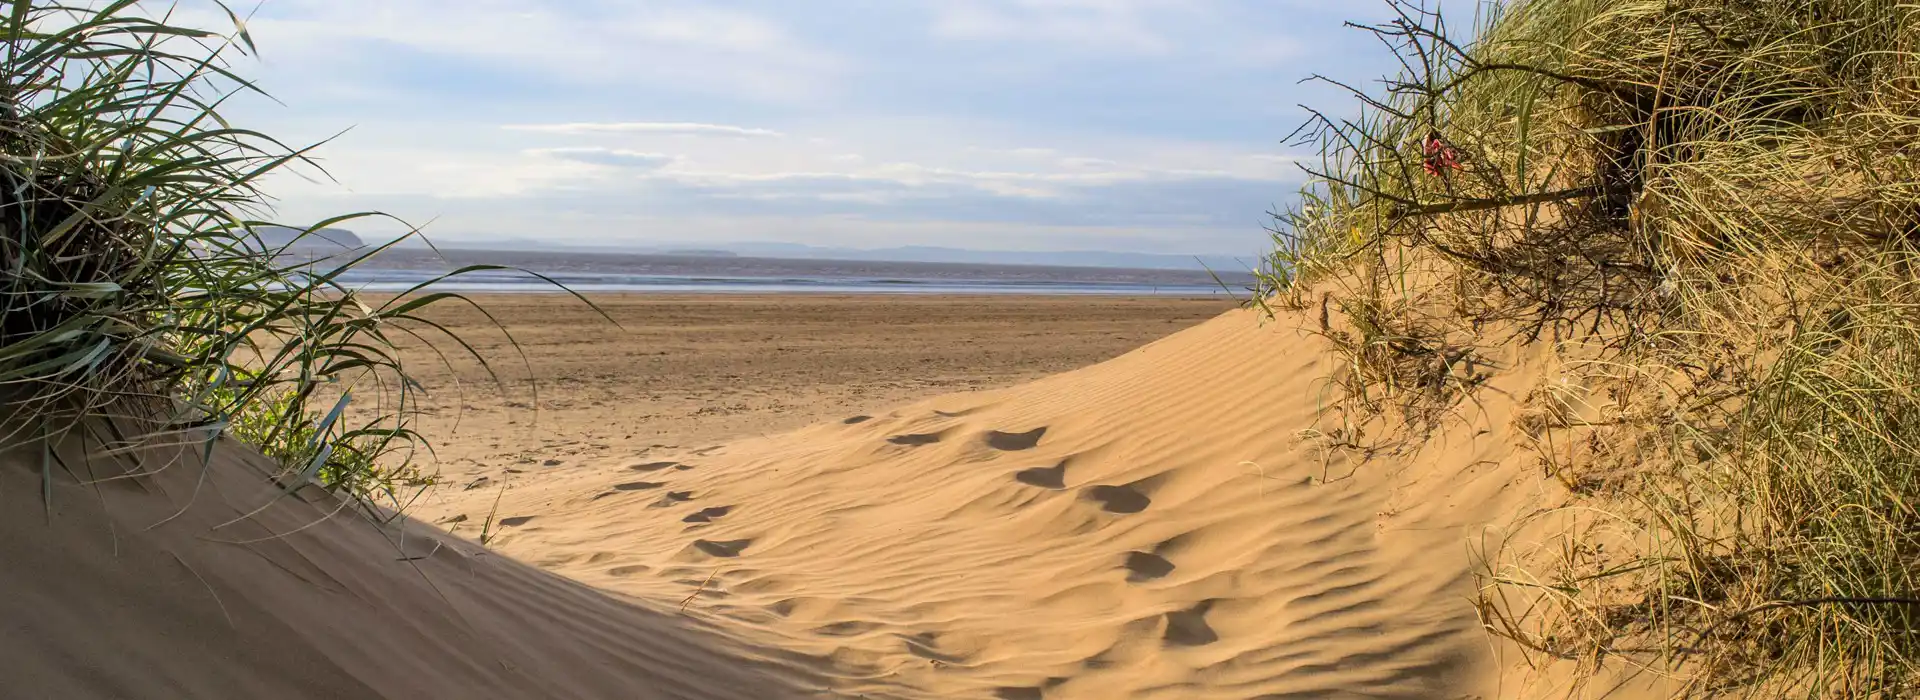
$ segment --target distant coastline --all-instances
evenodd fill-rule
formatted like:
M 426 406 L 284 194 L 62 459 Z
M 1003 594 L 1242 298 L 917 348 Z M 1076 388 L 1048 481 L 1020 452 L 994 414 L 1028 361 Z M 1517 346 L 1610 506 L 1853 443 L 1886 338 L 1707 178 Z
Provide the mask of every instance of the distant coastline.
M 369 291 L 401 291 L 439 275 L 470 266 L 499 266 L 528 271 L 488 269 L 466 273 L 448 282 L 445 289 L 478 292 L 555 292 L 553 281 L 581 292 L 736 293 L 1101 295 L 1211 297 L 1245 294 L 1254 280 L 1243 272 L 1214 275 L 1204 271 L 1056 266 L 765 258 L 705 254 L 710 251 L 678 251 L 674 254 L 636 254 L 396 248 L 381 253 L 339 277 L 342 284 Z
M 507 252 L 560 253 L 578 255 L 665 255 L 775 259 L 1072 267 L 1090 267 L 1202 271 L 1211 270 L 1245 270 L 1259 261 L 1256 255 L 1180 254 L 1085 250 L 1019 251 L 958 248 L 934 246 L 898 246 L 875 248 L 830 247 L 778 242 L 746 242 L 718 244 L 695 242 L 672 242 L 649 245 L 593 245 L 523 239 L 496 239 L 436 243 L 436 247 Z M 395 249 L 429 250 L 424 241 L 412 239 L 399 242 Z

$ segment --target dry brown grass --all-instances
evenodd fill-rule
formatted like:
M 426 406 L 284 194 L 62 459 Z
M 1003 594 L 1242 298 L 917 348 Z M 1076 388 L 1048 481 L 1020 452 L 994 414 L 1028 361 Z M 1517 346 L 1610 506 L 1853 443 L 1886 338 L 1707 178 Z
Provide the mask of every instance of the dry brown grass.
M 1531 398 L 1525 427 L 1544 466 L 1574 494 L 1569 509 L 1597 513 L 1551 556 L 1511 551 L 1492 562 L 1483 607 L 1490 628 L 1548 657 L 1649 665 L 1684 677 L 1688 693 L 1896 698 L 1920 689 L 1920 307 L 1920 5 L 1883 0 L 1626 0 L 1535 0 L 1504 5 L 1479 18 L 1472 43 L 1456 40 L 1442 18 L 1400 1 L 1401 20 L 1374 28 L 1402 57 L 1407 71 L 1382 94 L 1361 92 L 1357 117 L 1320 116 L 1304 134 L 1324 154 L 1301 206 L 1280 217 L 1270 278 L 1270 303 L 1327 306 L 1336 347 L 1349 357 L 1342 411 L 1418 415 L 1471 396 L 1474 384 L 1453 373 L 1425 369 L 1433 353 L 1466 358 L 1476 345 L 1552 343 L 1563 370 Z M 1428 170 L 1435 136 L 1463 165 Z

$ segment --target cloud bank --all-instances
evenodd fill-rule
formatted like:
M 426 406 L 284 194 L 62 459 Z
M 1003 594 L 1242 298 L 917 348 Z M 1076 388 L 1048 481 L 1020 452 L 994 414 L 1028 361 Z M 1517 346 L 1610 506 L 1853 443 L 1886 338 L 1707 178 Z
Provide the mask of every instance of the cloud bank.
M 277 177 L 268 184 L 283 218 L 296 222 L 346 210 L 381 209 L 421 222 L 440 240 L 546 236 L 601 244 L 671 240 L 782 240 L 826 244 L 1008 245 L 1036 249 L 1083 247 L 1147 252 L 1253 254 L 1268 245 L 1264 213 L 1288 199 L 1300 180 L 1295 154 L 1280 142 L 1299 121 L 1298 102 L 1323 104 L 1331 96 L 1297 80 L 1316 71 L 1358 81 L 1384 70 L 1359 34 L 1339 30 L 1349 10 L 1303 0 L 825 0 L 819 2 L 636 0 L 277 0 L 248 21 L 263 56 L 236 67 L 281 100 L 237 100 L 235 120 L 292 142 L 332 140 L 316 153 L 328 176 Z M 216 29 L 231 24 L 210 5 L 190 0 L 181 14 Z

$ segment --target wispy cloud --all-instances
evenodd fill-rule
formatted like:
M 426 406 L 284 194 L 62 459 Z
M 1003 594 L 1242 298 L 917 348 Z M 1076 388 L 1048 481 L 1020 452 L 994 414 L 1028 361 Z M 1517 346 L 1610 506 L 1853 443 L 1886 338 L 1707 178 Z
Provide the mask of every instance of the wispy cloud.
M 572 148 L 552 148 L 530 149 L 526 152 L 531 155 L 613 167 L 652 170 L 661 168 L 674 163 L 678 157 L 665 154 L 641 152 L 628 150 L 591 147 L 576 147 Z
M 1361 82 L 1391 65 L 1366 66 L 1352 51 L 1367 38 L 1337 31 L 1349 8 L 1320 0 L 759 0 L 272 0 L 248 23 L 264 57 L 238 67 L 286 104 L 235 101 L 236 120 L 291 142 L 312 143 L 353 128 L 317 154 L 334 179 L 277 178 L 271 188 L 285 217 L 317 219 L 341 210 L 378 209 L 434 224 L 436 237 L 535 234 L 611 243 L 638 242 L 650 235 L 823 241 L 856 229 L 886 241 L 952 245 L 999 239 L 1046 247 L 1062 242 L 1168 252 L 1248 252 L 1268 244 L 1261 215 L 1288 196 L 1300 173 L 1278 143 L 1296 123 L 1295 103 L 1326 104 L 1294 81 L 1316 71 Z M 202 11 L 209 29 L 231 28 L 209 0 L 179 0 Z
M 834 52 L 801 40 L 781 22 L 769 15 L 681 0 L 626 2 L 591 0 L 284 0 L 268 3 L 249 26 L 268 60 L 284 64 L 361 64 L 353 67 L 369 79 L 396 67 L 364 58 L 402 48 L 408 54 L 469 62 L 492 70 L 532 75 L 563 84 L 613 84 L 658 86 L 777 101 L 808 99 L 832 88 L 844 64 Z M 209 0 L 186 0 L 190 6 L 210 5 Z M 225 18 L 200 8 L 207 16 Z
M 1147 59 L 1185 56 L 1238 65 L 1267 65 L 1300 57 L 1303 42 L 1260 21 L 1264 17 L 1290 16 L 1303 18 L 1327 11 L 1327 6 L 1315 7 L 1315 0 L 1264 0 L 1261 4 L 1228 0 L 942 0 L 935 7 L 930 33 L 937 39 L 962 42 L 1020 44 L 1071 50 L 1072 54 Z
M 936 37 L 954 40 L 1013 40 L 1047 42 L 1108 51 L 1154 54 L 1164 54 L 1172 51 L 1177 42 L 1156 29 L 1152 14 L 1171 8 L 1177 10 L 1182 4 L 1133 0 L 953 0 L 939 4 L 932 32 Z
M 512 131 L 519 131 L 570 134 L 589 134 L 618 133 L 737 138 L 780 138 L 785 135 L 775 130 L 719 124 L 676 122 L 578 122 L 574 123 L 506 125 L 501 128 Z

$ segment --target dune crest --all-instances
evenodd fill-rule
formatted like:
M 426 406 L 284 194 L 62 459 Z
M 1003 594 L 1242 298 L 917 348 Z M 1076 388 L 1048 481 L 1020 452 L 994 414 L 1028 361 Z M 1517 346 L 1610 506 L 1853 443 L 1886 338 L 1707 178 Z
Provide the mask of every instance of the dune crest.
M 674 471 L 639 463 L 594 464 L 514 482 L 506 490 L 450 491 L 425 508 L 431 518 L 485 518 L 498 497 L 498 517 L 527 519 L 491 540 L 496 549 L 583 582 L 711 621 L 751 647 L 795 653 L 840 696 L 1013 698 L 1502 697 L 1500 665 L 1473 609 L 1475 546 L 1524 504 L 1550 490 L 1508 432 L 1514 402 L 1536 378 L 1517 354 L 1489 377 L 1481 398 L 1430 441 L 1361 459 L 1300 432 L 1317 424 L 1330 354 L 1290 316 L 1264 323 L 1253 312 L 1236 311 L 1106 363 L 1005 390 L 943 397 L 857 420 L 840 421 L 682 457 Z

